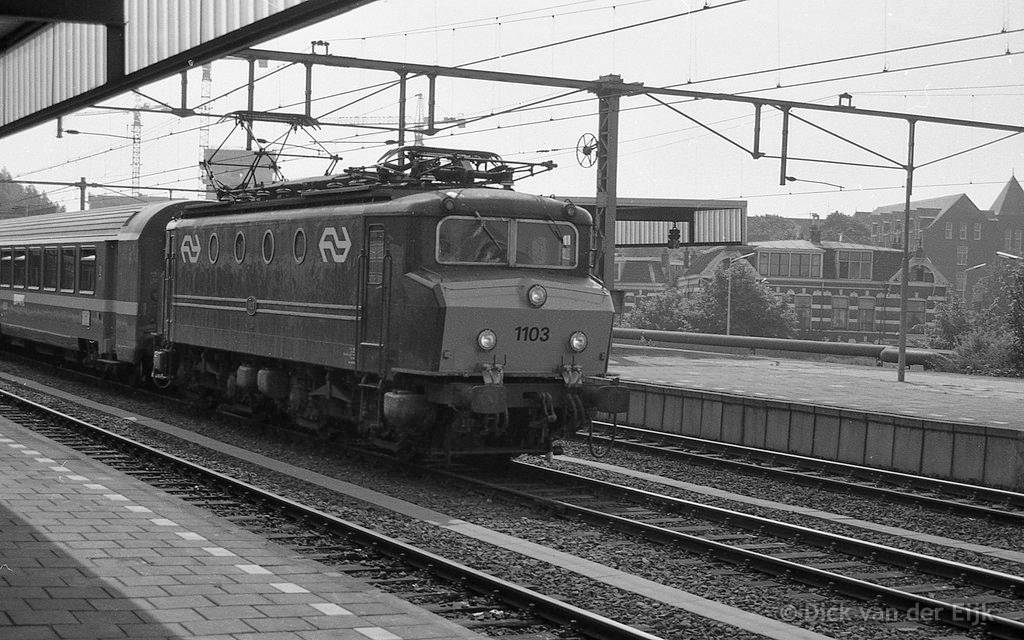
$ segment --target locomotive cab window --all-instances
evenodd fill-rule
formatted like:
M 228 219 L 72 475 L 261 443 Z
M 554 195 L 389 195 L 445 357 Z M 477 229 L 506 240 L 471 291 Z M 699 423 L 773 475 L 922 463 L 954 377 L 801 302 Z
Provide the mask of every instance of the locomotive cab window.
M 75 253 L 75 248 L 62 248 L 60 251 L 60 290 L 63 292 L 75 292 L 75 278 L 76 274 Z
M 81 247 L 79 254 L 78 289 L 79 293 L 88 294 L 94 293 L 96 284 L 96 251 L 94 247 Z
M 4 249 L 0 251 L 0 286 L 5 287 L 10 287 L 12 283 L 12 254 L 10 249 Z
M 575 227 L 571 224 L 548 221 L 518 220 L 516 224 L 515 245 L 516 243 L 515 264 L 519 266 L 554 267 L 572 268 L 576 266 L 577 254 L 577 235 Z
M 44 249 L 43 258 L 43 289 L 51 291 L 56 291 L 58 282 L 58 273 L 59 251 L 56 247 L 48 247 Z
M 446 264 L 507 264 L 510 229 L 510 221 L 505 219 L 476 217 L 447 217 L 439 222 L 437 233 L 437 261 Z
M 507 219 L 460 216 L 451 216 L 440 221 L 437 230 L 437 261 L 442 264 L 502 265 L 541 268 L 572 269 L 577 263 L 578 232 L 572 224 L 545 220 L 511 220 Z
M 17 288 L 24 288 L 25 284 L 26 270 L 26 249 L 15 249 L 13 253 L 12 264 L 12 274 L 13 286 Z

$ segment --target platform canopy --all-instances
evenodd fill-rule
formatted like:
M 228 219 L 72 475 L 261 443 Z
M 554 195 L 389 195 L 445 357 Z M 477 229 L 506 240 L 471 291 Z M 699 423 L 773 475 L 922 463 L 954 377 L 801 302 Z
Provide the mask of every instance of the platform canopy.
M 14 133 L 99 101 L 288 32 L 369 3 L 374 0 L 3 0 L 0 4 L 0 137 Z
M 741 200 L 686 199 L 658 198 L 620 198 L 616 199 L 616 217 L 614 233 L 614 244 L 616 248 L 630 248 L 676 246 L 743 245 L 746 241 L 747 201 Z M 567 199 L 593 213 L 596 203 L 595 197 L 576 196 L 567 198 L 555 197 Z

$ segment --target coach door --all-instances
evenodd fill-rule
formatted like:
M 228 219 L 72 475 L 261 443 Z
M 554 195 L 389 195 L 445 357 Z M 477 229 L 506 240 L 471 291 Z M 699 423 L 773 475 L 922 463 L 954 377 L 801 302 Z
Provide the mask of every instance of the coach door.
M 380 224 L 369 224 L 364 237 L 364 244 L 360 256 L 361 278 L 359 307 L 360 311 L 357 356 L 357 369 L 383 374 L 386 368 L 386 351 L 388 326 L 390 258 L 386 250 L 385 227 Z

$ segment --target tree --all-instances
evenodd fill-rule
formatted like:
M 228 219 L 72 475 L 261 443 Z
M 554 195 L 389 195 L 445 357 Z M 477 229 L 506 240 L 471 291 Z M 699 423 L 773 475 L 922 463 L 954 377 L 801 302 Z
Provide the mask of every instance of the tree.
M 1024 265 L 1019 261 L 997 260 L 979 281 L 975 293 L 975 299 L 979 306 L 977 326 L 1001 331 L 1012 339 L 1011 349 L 1014 366 L 1019 374 L 1024 374 Z
M 687 315 L 690 323 L 695 331 L 709 333 L 726 333 L 727 308 L 731 307 L 731 334 L 772 337 L 791 337 L 795 333 L 797 324 L 794 312 L 763 283 L 757 281 L 756 274 L 746 261 L 738 261 L 729 266 L 724 266 L 716 271 L 712 280 L 701 291 Z M 729 276 L 730 272 L 732 277 L 731 290 L 731 305 L 729 303 Z
M 65 210 L 62 206 L 54 203 L 44 194 L 37 191 L 34 187 L 2 181 L 12 179 L 11 174 L 5 169 L 0 169 L 0 218 L 61 212 Z
M 979 281 L 974 291 L 975 310 L 969 310 L 959 298 L 952 298 L 937 309 L 935 318 L 928 328 L 929 347 L 953 349 L 953 362 L 961 372 L 991 375 L 1024 375 L 1024 264 L 999 260 L 987 269 L 987 273 Z
M 777 215 L 762 215 L 760 216 L 748 216 L 747 221 L 747 238 L 749 242 L 794 239 L 800 238 L 800 227 L 793 221 Z
M 686 318 L 690 303 L 677 288 L 670 288 L 665 291 L 639 298 L 633 308 L 624 315 L 621 322 L 624 327 L 643 329 L 678 331 L 691 331 L 692 328 Z
M 821 240 L 839 241 L 855 243 L 870 244 L 871 240 L 871 233 L 869 228 L 851 216 L 835 211 L 827 216 L 821 225 Z
M 926 327 L 927 344 L 928 348 L 943 349 L 953 349 L 967 333 L 971 330 L 972 322 L 971 314 L 961 298 L 957 296 L 952 296 L 936 307 L 934 318 Z

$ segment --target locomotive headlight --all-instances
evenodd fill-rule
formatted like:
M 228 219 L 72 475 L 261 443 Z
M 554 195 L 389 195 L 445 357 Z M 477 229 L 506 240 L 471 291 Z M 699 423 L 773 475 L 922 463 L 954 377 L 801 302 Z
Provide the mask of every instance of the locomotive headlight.
M 528 291 L 528 300 L 531 306 L 538 308 L 544 305 L 547 299 L 547 291 L 542 285 L 532 285 Z
M 581 331 L 576 331 L 569 337 L 569 345 L 572 351 L 577 352 L 581 352 L 585 350 L 588 344 L 588 339 L 585 333 Z
M 491 329 L 484 329 L 477 335 L 477 342 L 480 349 L 487 351 L 494 349 L 496 345 L 496 335 Z

